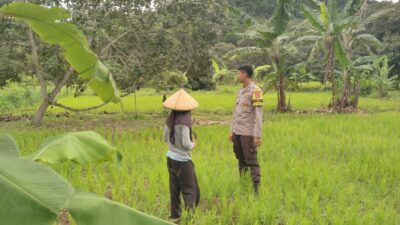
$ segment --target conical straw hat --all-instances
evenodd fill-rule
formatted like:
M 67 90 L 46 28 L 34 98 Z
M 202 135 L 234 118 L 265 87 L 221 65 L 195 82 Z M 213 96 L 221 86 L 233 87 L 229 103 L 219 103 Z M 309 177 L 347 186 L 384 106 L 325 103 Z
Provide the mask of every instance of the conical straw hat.
M 192 110 L 198 107 L 199 106 L 198 102 L 183 89 L 180 89 L 180 90 L 168 98 L 163 104 L 164 107 L 174 110 L 179 111 L 187 111 Z

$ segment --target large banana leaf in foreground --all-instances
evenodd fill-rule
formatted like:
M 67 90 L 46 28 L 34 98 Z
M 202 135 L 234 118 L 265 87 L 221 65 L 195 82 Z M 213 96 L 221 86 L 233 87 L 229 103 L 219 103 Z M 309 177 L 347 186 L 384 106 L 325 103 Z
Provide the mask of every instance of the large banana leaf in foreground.
M 14 138 L 10 135 L 6 134 L 0 134 L 0 157 L 7 156 L 18 157 L 20 156 L 19 149 L 16 143 Z
M 72 216 L 79 225 L 151 225 L 171 225 L 171 223 L 164 221 L 152 216 L 148 215 L 119 203 L 95 195 L 87 192 L 77 191 L 74 195 L 68 207 Z
M 62 209 L 70 199 L 74 191 L 72 187 L 57 174 L 49 168 L 27 159 L 5 156 L 0 156 L 0 224 L 9 225 L 52 225 Z
M 23 21 L 29 24 L 36 33 L 47 43 L 60 45 L 64 51 L 64 55 L 66 59 L 82 78 L 89 81 L 88 84 L 93 90 L 104 101 L 119 102 L 118 92 L 113 79 L 109 71 L 93 52 L 90 49 L 85 35 L 72 24 L 64 21 L 70 18 L 70 14 L 66 10 L 59 8 L 48 8 L 29 3 L 15 2 L 0 8 L 0 16 L 9 16 Z
M 137 224 L 156 225 L 166 225 L 170 223 L 123 205 L 89 193 L 77 192 L 64 180 L 51 169 L 29 159 L 20 158 L 18 148 L 13 137 L 8 135 L 0 135 L 0 225 L 53 225 L 64 208 L 69 208 L 78 225 L 100 225 L 104 224 L 111 225 Z M 85 131 L 83 132 L 74 132 L 47 139 L 40 150 L 33 156 L 34 160 L 59 163 L 68 159 L 81 164 L 101 160 L 106 160 L 115 150 L 108 142 L 95 132 Z
M 95 132 L 91 131 L 82 131 L 78 132 L 73 132 L 45 139 L 43 144 L 38 151 L 31 156 L 33 160 L 51 163 L 60 163 L 66 161 L 72 161 L 79 164 L 84 164 L 88 163 L 108 160 L 112 160 L 116 153 L 116 149 L 107 142 L 102 136 Z

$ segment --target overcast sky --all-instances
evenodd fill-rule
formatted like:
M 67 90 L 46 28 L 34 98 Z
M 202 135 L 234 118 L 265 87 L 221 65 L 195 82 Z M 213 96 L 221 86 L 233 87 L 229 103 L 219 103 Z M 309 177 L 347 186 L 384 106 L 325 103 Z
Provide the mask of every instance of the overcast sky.
M 385 1 L 398 2 L 400 0 L 374 0 L 380 2 Z

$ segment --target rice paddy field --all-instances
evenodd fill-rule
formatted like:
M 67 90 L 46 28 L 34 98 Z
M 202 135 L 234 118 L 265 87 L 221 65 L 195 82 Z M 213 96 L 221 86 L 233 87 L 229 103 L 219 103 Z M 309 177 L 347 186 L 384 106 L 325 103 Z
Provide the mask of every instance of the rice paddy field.
M 213 92 L 201 91 L 191 92 L 191 94 L 199 102 L 200 106 L 197 110 L 198 113 L 207 113 L 230 114 L 233 109 L 233 103 L 235 99 L 237 90 L 241 87 L 237 86 L 220 86 L 218 90 Z M 291 98 L 291 104 L 294 109 L 309 109 L 325 107 L 327 106 L 331 97 L 331 92 L 326 92 L 314 91 L 312 92 L 309 91 L 305 92 L 295 92 L 286 94 Z M 136 103 L 137 111 L 147 113 L 161 112 L 163 109 L 162 104 L 162 94 L 165 92 L 157 92 L 152 89 L 144 89 L 137 92 Z M 383 101 L 377 98 L 369 97 L 361 98 L 360 103 L 360 107 L 372 111 L 391 111 L 393 110 L 400 111 L 400 96 L 397 92 L 393 92 L 394 97 Z M 72 106 L 76 108 L 85 108 L 98 105 L 102 103 L 100 99 L 88 93 L 88 94 L 75 99 L 73 96 L 66 96 L 60 99 L 59 102 L 68 106 Z M 131 112 L 135 111 L 135 99 L 133 94 L 122 99 L 122 104 L 115 104 L 111 103 L 101 108 L 95 110 L 95 112 L 119 112 L 123 111 L 127 112 Z M 264 94 L 265 110 L 271 110 L 275 108 L 276 104 L 276 92 Z M 55 113 L 63 111 L 63 109 L 55 108 L 49 111 Z
M 228 121 L 233 105 L 236 87 L 222 87 L 216 92 L 192 92 L 193 96 L 199 101 L 201 106 L 194 114 L 194 118 L 200 120 L 212 119 L 221 122 L 214 125 L 197 125 L 193 128 L 199 139 L 193 157 L 201 191 L 201 202 L 193 217 L 184 216 L 181 224 L 212 225 L 367 225 L 400 225 L 400 100 L 396 98 L 385 100 L 373 98 L 362 98 L 360 105 L 366 112 L 350 114 L 276 114 L 271 112 L 275 104 L 275 95 L 267 93 L 263 129 L 263 144 L 258 151 L 262 178 L 259 196 L 254 195 L 249 177 L 239 178 L 236 160 L 231 145 L 228 141 Z M 168 171 L 166 164 L 166 145 L 163 141 L 163 121 L 166 113 L 161 105 L 162 95 L 150 90 L 143 90 L 137 94 L 139 119 L 121 116 L 134 112 L 133 95 L 124 99 L 124 111 L 117 105 L 109 105 L 94 112 L 56 119 L 50 116 L 63 111 L 51 108 L 47 122 L 42 127 L 34 128 L 22 122 L 1 123 L 0 132 L 10 133 L 16 138 L 23 155 L 27 156 L 39 147 L 44 138 L 69 131 L 89 129 L 97 131 L 109 140 L 124 156 L 120 167 L 111 163 L 83 166 L 68 163 L 52 167 L 75 187 L 102 195 L 111 195 L 112 199 L 166 220 L 169 215 Z M 297 92 L 292 94 L 293 107 L 299 109 L 310 109 L 327 105 L 330 96 L 328 92 Z M 59 100 L 64 104 L 76 107 L 87 107 L 100 101 L 94 96 L 87 95 L 79 98 L 65 97 Z M 103 123 L 95 123 L 90 126 L 81 124 L 77 120 L 90 120 L 94 118 L 103 119 Z M 110 119 L 117 120 L 123 118 L 128 126 L 105 125 Z M 69 126 L 57 126 L 58 119 Z M 104 111 L 115 114 L 103 116 Z

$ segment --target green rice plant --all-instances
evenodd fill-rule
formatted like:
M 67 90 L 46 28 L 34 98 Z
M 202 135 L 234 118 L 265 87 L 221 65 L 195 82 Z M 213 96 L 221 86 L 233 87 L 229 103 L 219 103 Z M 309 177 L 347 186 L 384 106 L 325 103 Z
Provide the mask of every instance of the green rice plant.
M 398 120 L 400 113 L 395 111 L 364 114 L 339 114 L 329 115 L 307 114 L 276 114 L 266 113 L 263 131 L 263 144 L 258 151 L 258 155 L 261 168 L 261 189 L 257 199 L 252 192 L 250 177 L 246 176 L 241 179 L 238 175 L 237 162 L 227 136 L 229 125 L 193 126 L 194 131 L 198 134 L 198 142 L 193 154 L 193 160 L 201 191 L 201 201 L 194 214 L 188 217 L 186 211 L 181 224 L 221 225 L 290 224 L 350 224 L 375 225 L 400 224 L 400 167 L 398 163 L 400 159 L 400 133 Z M 106 195 L 109 186 L 112 186 L 112 199 L 147 213 L 165 219 L 169 217 L 169 203 L 168 172 L 166 164 L 167 145 L 163 140 L 163 123 L 153 128 L 140 128 L 132 130 L 96 128 L 99 133 L 103 134 L 124 155 L 119 171 L 116 165 L 110 163 L 76 166 L 68 163 L 50 166 L 75 187 L 101 196 Z M 46 137 L 64 133 L 65 129 L 35 128 L 9 130 L 21 148 L 21 155 L 28 156 L 32 154 L 32 149 L 37 149 Z M 379 104 L 368 98 L 364 103 L 370 105 Z

